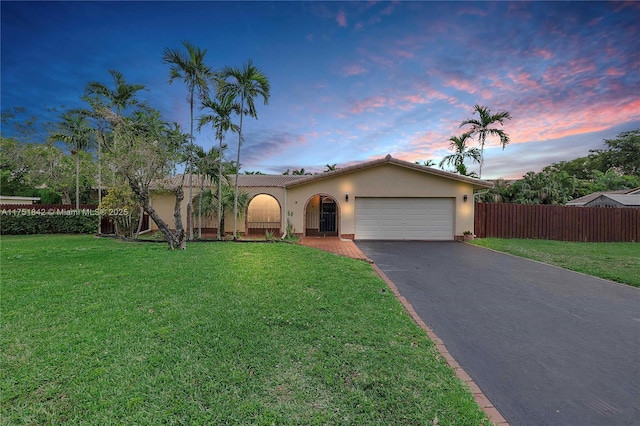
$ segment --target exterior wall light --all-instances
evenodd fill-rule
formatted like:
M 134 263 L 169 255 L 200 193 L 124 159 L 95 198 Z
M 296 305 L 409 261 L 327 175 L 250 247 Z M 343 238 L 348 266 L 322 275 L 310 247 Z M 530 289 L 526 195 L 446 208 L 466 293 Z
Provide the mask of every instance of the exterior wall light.
M 468 195 L 465 194 L 463 197 L 463 201 L 466 202 L 467 202 L 468 198 Z
M 348 202 L 349 200 L 349 194 L 347 191 L 345 194 L 345 201 Z

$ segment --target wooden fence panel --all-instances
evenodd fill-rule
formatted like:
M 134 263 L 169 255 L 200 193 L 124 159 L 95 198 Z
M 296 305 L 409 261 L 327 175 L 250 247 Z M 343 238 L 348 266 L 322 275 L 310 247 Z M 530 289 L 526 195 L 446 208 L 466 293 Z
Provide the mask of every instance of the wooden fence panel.
M 581 207 L 565 206 L 535 205 L 485 203 L 476 203 L 475 208 L 475 235 L 482 237 L 544 239 L 566 241 L 602 242 L 640 242 L 640 209 L 628 208 Z

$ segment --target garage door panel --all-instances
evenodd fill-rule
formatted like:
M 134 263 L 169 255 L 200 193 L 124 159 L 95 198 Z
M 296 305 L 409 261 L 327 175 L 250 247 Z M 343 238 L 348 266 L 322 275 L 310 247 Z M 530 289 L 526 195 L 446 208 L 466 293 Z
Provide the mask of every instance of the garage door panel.
M 356 211 L 355 232 L 355 238 L 362 240 L 368 239 L 419 240 L 453 240 L 454 203 L 452 198 L 368 198 L 356 197 L 355 206 Z

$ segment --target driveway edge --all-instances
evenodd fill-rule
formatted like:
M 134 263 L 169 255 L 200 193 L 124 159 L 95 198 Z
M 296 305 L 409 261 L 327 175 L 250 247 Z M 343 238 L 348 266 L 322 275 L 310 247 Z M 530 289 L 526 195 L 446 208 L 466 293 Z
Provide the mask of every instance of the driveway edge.
M 399 301 L 402 303 L 407 312 L 420 327 L 425 330 L 429 338 L 436 344 L 436 348 L 443 357 L 448 365 L 455 370 L 456 376 L 466 384 L 472 393 L 477 404 L 485 413 L 491 422 L 497 426 L 510 426 L 506 420 L 473 380 L 452 356 L 447 349 L 443 342 L 419 316 L 411 304 L 405 297 L 401 295 L 397 287 L 382 270 L 378 267 L 376 263 L 371 261 L 370 263 L 377 274 L 383 279 Z

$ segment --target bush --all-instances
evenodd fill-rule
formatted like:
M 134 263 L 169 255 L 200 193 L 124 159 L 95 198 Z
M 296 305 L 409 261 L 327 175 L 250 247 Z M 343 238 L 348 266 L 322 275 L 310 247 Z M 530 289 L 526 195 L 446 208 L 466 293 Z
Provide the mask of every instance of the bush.
M 76 211 L 69 211 L 68 214 L 56 215 L 10 214 L 4 214 L 0 215 L 0 235 L 6 235 L 45 234 L 92 234 L 97 232 L 100 218 L 96 215 L 72 214 Z

